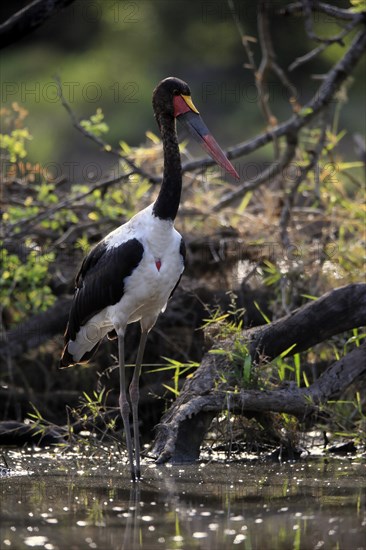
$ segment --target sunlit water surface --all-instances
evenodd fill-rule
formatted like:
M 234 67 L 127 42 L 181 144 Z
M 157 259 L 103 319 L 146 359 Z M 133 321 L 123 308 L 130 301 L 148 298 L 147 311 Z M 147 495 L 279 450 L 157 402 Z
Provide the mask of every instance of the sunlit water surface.
M 361 459 L 310 459 L 292 463 L 274 464 L 253 462 L 235 463 L 212 462 L 186 466 L 157 466 L 149 462 L 143 462 L 143 480 L 136 486 L 129 481 L 128 469 L 123 461 L 105 455 L 91 458 L 57 452 L 8 452 L 7 459 L 15 474 L 0 478 L 0 549 L 42 548 L 49 550 L 114 549 L 118 550 L 151 549 L 197 549 L 208 550 L 243 549 L 247 550 L 326 549 L 349 550 L 366 549 L 366 461 Z

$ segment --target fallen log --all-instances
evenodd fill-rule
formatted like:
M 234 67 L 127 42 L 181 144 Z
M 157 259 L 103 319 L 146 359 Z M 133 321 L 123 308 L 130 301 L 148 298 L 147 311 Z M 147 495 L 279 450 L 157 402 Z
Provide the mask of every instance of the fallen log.
M 5 364 L 8 359 L 18 358 L 32 349 L 36 349 L 54 337 L 62 334 L 65 330 L 72 301 L 72 296 L 64 296 L 57 299 L 53 306 L 46 310 L 30 317 L 5 333 L 0 341 L 0 362 Z M 215 305 L 225 309 L 229 303 L 229 299 L 225 291 L 212 291 L 203 287 L 199 287 L 190 292 L 186 292 L 182 289 L 178 289 L 171 301 L 167 310 L 158 320 L 157 327 L 174 326 L 186 326 L 191 328 L 192 332 L 202 325 L 205 309 L 204 304 L 208 307 Z M 244 285 L 234 291 L 238 298 L 238 307 L 246 307 L 246 324 L 253 326 L 259 325 L 262 319 L 253 302 L 258 302 L 266 314 L 270 314 L 266 305 L 270 297 L 270 291 L 251 290 L 248 286 Z M 62 337 L 60 337 L 60 350 L 62 343 Z
M 302 418 L 317 411 L 320 405 L 339 396 L 350 384 L 366 372 L 366 344 L 357 347 L 343 358 L 333 364 L 311 385 L 307 389 L 294 385 L 269 391 L 243 388 L 238 391 L 231 391 L 234 378 L 230 352 L 234 344 L 234 338 L 228 338 L 214 346 L 225 352 L 218 354 L 210 351 L 204 356 L 200 366 L 193 377 L 185 383 L 179 397 L 165 414 L 157 427 L 156 436 L 152 446 L 152 453 L 156 456 L 159 463 L 170 461 L 175 462 L 195 461 L 199 456 L 200 447 L 213 418 L 225 409 L 238 414 L 269 411 L 285 412 Z M 243 331 L 240 343 L 248 345 L 253 364 L 260 368 L 262 362 L 272 359 L 295 344 L 289 355 L 309 348 L 332 336 L 353 328 L 363 326 L 366 320 L 366 284 L 359 283 L 338 288 L 309 303 L 281 319 L 265 326 Z

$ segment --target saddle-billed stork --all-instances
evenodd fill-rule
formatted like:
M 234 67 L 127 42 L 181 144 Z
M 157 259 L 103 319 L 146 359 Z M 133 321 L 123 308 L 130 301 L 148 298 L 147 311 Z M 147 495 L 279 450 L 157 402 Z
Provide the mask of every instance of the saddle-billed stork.
M 164 167 L 162 184 L 156 201 L 138 213 L 127 222 L 110 233 L 95 246 L 86 256 L 76 277 L 76 289 L 65 334 L 65 345 L 61 360 L 61 368 L 89 361 L 96 351 L 104 335 L 118 337 L 120 392 L 119 403 L 124 427 L 132 480 L 140 480 L 140 458 L 138 417 L 139 379 L 144 350 L 148 333 L 155 324 L 160 312 L 165 310 L 168 301 L 178 284 L 184 269 L 185 249 L 183 239 L 173 225 L 179 206 L 182 184 L 182 172 L 175 120 L 183 122 L 216 162 L 234 177 L 240 179 L 236 171 L 207 129 L 193 103 L 188 85 L 178 78 L 170 77 L 160 82 L 153 93 L 153 109 L 162 137 L 164 157 Z M 132 443 L 130 424 L 130 406 L 127 398 L 124 356 L 124 337 L 127 324 L 140 321 L 141 336 L 133 375 L 129 390 L 133 424 L 134 448 Z

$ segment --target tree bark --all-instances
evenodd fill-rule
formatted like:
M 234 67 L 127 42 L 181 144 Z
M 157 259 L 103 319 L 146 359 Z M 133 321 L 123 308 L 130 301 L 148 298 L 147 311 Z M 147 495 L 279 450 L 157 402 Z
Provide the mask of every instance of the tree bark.
M 34 0 L 34 1 L 10 17 L 10 18 L 0 25 L 0 49 L 4 48 L 15 42 L 17 42 L 32 32 L 47 21 L 51 17 L 55 15 L 60 10 L 74 2 L 76 0 Z
M 7 332 L 5 336 L 0 342 L 0 357 L 2 362 L 8 359 L 18 357 L 27 351 L 38 347 L 57 334 L 64 332 L 67 322 L 72 300 L 71 297 L 64 297 L 57 300 L 55 304 L 47 310 L 31 317 Z
M 45 311 L 32 316 L 5 333 L 0 341 L 0 366 L 7 358 L 13 359 L 21 356 L 30 350 L 35 349 L 54 337 L 63 334 L 65 330 L 72 301 L 72 296 L 64 296 L 56 300 L 54 305 Z M 197 287 L 190 294 L 178 288 L 169 304 L 168 310 L 158 320 L 157 327 L 173 325 L 179 327 L 188 327 L 192 332 L 202 325 L 202 320 L 206 312 L 202 304 L 209 306 L 213 304 L 218 305 L 224 309 L 228 307 L 229 299 L 225 291 L 212 291 L 204 287 Z M 267 304 L 271 296 L 270 290 L 252 290 L 245 284 L 233 291 L 238 298 L 238 307 L 244 307 L 246 311 L 245 321 L 248 325 L 257 326 L 263 320 L 253 302 L 259 303 L 261 310 L 270 315 Z
M 332 336 L 353 328 L 366 324 L 366 284 L 356 283 L 332 290 L 321 297 L 296 310 L 279 320 L 263 327 L 256 328 L 246 333 L 250 340 L 250 352 L 253 360 L 258 361 L 261 355 L 270 360 L 274 358 L 291 346 L 295 345 L 290 354 L 301 352 L 313 346 L 318 343 L 326 340 Z
M 237 384 L 228 352 L 233 349 L 234 339 L 229 338 L 214 346 L 225 352 L 219 354 L 210 352 L 206 353 L 195 375 L 184 384 L 181 394 L 164 416 L 157 428 L 157 434 L 153 444 L 152 451 L 160 464 L 167 461 L 180 462 L 197 460 L 202 441 L 213 418 L 225 409 L 237 414 L 268 411 L 285 412 L 302 418 L 317 411 L 320 405 L 331 399 L 338 397 L 351 383 L 366 372 L 366 342 L 358 347 L 328 368 L 323 375 L 308 388 L 302 388 L 291 384 L 287 387 L 274 390 L 249 390 L 231 391 L 232 384 Z M 272 359 L 296 343 L 289 355 L 302 351 L 346 330 L 362 326 L 366 320 L 366 284 L 359 283 L 336 289 L 279 320 L 264 327 L 243 331 L 241 343 L 249 345 L 250 354 L 254 365 L 259 366 L 264 359 Z

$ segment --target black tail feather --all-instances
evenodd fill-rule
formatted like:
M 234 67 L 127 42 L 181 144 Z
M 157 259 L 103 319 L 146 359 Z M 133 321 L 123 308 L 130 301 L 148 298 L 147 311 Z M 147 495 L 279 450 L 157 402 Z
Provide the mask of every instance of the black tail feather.
M 76 362 L 73 357 L 68 350 L 68 341 L 63 350 L 61 358 L 59 367 L 64 368 L 71 367 L 77 364 L 88 363 L 92 358 L 96 352 L 99 347 L 100 341 L 89 351 L 84 354 L 80 360 Z

